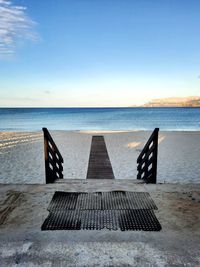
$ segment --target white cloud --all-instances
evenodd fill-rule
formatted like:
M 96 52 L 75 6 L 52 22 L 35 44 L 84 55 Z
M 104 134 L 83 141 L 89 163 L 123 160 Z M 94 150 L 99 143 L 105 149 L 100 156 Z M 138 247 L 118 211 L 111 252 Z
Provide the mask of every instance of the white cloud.
M 12 3 L 12 1 L 6 0 L 0 0 L 0 56 L 14 54 L 17 46 L 18 41 L 25 40 L 25 39 L 32 40 L 36 40 L 38 36 L 34 32 L 34 27 L 36 23 L 27 16 L 26 11 L 26 7 L 22 6 L 17 6 Z

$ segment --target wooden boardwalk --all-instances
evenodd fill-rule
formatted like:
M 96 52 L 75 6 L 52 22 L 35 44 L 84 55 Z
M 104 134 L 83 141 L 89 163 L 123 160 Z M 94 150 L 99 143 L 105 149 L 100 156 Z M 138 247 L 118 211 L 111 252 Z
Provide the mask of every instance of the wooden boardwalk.
M 106 146 L 105 141 L 103 136 L 93 136 L 92 139 L 90 154 L 88 168 L 87 175 L 87 179 L 115 179 L 114 175 L 109 157 Z

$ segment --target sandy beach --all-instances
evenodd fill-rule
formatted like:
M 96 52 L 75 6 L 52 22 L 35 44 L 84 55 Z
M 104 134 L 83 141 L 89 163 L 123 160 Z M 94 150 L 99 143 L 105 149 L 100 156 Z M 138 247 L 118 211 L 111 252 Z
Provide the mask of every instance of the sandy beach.
M 50 131 L 64 159 L 64 179 L 86 179 L 86 175 L 87 171 L 92 135 L 104 135 L 109 155 L 114 173 L 116 179 L 136 179 L 137 171 L 137 167 L 136 160 L 141 150 L 148 139 L 151 133 L 150 131 L 125 131 L 105 132 L 57 131 Z M 0 132 L 0 183 L 40 184 L 45 183 L 44 164 L 43 139 L 43 133 L 42 132 Z M 179 131 L 175 132 L 165 131 L 159 133 L 158 173 L 158 183 L 199 183 L 200 149 L 200 132 Z

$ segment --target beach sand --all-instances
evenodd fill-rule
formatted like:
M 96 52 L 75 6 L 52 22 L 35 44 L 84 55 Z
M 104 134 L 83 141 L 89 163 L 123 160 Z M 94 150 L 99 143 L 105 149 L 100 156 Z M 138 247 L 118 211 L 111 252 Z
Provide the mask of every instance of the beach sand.
M 150 131 L 106 132 L 53 131 L 50 132 L 64 159 L 64 179 L 86 179 L 86 175 L 87 171 L 92 135 L 100 134 L 104 135 L 109 155 L 114 173 L 116 179 L 136 179 L 137 171 L 137 166 L 136 161 L 139 154 L 151 133 Z M 45 182 L 43 136 L 42 132 L 0 132 L 0 183 L 25 183 L 32 184 Z M 200 132 L 163 132 L 161 131 L 159 135 L 158 170 L 158 183 L 200 183 L 199 169 L 200 163 Z

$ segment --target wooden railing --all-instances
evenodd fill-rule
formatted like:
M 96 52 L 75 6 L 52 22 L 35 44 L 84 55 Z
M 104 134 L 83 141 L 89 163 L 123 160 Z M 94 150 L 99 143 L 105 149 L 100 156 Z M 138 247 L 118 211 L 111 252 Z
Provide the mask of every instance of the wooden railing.
M 45 163 L 45 167 L 46 183 L 52 183 L 57 179 L 62 179 L 63 177 L 63 167 L 62 165 L 64 161 L 63 162 L 63 158 L 58 149 L 49 132 L 47 129 L 48 128 L 42 128 L 44 135 L 44 147 Z
M 156 183 L 157 179 L 157 166 L 158 146 L 158 136 L 159 128 L 155 128 L 155 129 L 147 142 L 137 160 L 137 164 L 138 164 L 137 168 L 138 172 L 137 179 L 142 179 L 147 183 Z

